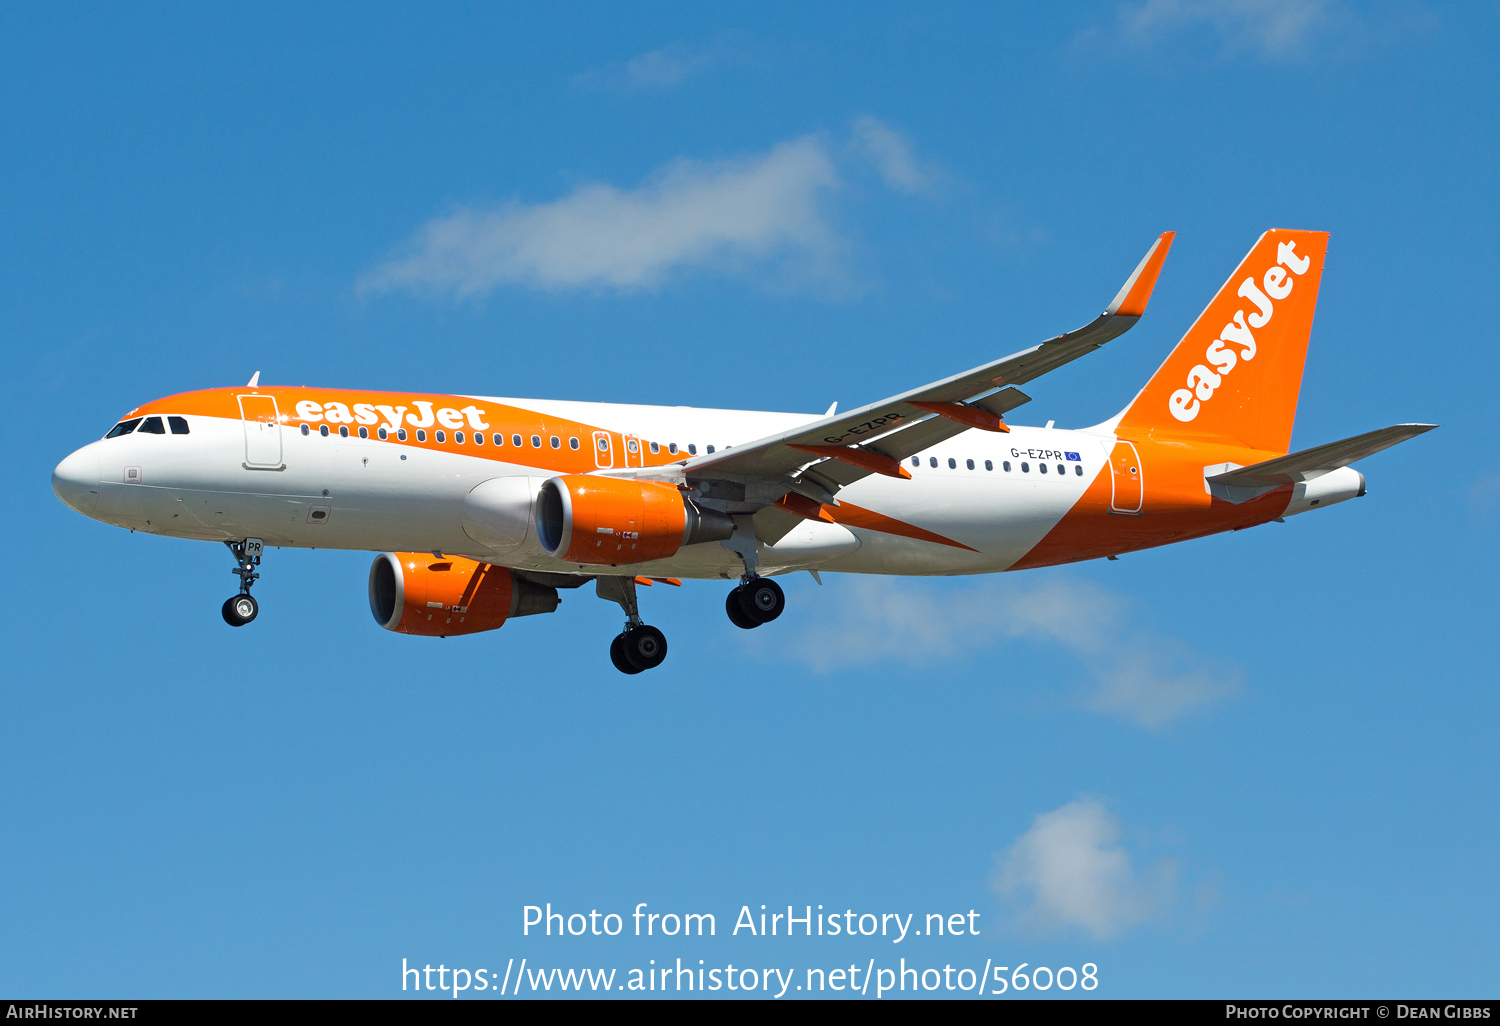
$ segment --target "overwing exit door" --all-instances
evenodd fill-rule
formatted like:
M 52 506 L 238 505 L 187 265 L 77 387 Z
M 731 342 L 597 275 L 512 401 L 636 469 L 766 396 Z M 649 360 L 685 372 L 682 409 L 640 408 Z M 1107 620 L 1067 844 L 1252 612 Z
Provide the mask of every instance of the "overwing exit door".
M 1143 503 L 1143 488 L 1139 457 L 1133 443 L 1126 441 L 1117 441 L 1113 448 L 1110 461 L 1112 488 L 1111 512 L 1123 514 L 1137 515 L 1141 512 Z
M 644 467 L 644 460 L 643 445 L 639 437 L 630 435 L 622 435 L 625 451 L 625 467 Z
M 277 408 L 275 398 L 267 395 L 239 395 L 238 399 L 244 427 L 246 451 L 245 465 L 250 468 L 263 469 L 283 469 L 282 446 Z
M 592 435 L 596 468 L 603 469 L 613 468 L 614 462 L 612 439 L 608 432 L 602 431 L 594 431 Z

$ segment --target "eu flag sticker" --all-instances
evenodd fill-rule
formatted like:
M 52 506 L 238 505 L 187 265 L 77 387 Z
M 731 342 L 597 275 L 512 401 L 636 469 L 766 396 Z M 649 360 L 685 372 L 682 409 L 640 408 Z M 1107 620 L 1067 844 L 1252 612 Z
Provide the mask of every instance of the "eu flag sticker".
M 1065 460 L 1081 462 L 1079 453 L 1075 452 L 1064 452 Z

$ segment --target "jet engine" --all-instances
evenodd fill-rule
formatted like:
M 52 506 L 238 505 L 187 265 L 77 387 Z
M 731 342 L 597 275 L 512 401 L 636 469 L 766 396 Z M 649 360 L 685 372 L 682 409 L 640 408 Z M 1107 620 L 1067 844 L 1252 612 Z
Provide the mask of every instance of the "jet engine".
M 583 475 L 569 475 L 548 479 L 538 492 L 535 520 L 538 539 L 548 555 L 571 563 L 598 565 L 635 564 L 672 556 L 684 545 L 727 539 L 734 534 L 734 523 L 727 514 L 700 508 L 685 499 L 675 486 L 657 482 Z
M 465 558 L 406 552 L 379 554 L 371 567 L 369 582 L 369 601 L 375 621 L 387 630 L 415 635 L 445 637 L 498 629 L 508 618 L 553 612 L 561 601 L 555 588 L 539 586 L 513 575 L 509 569 Z

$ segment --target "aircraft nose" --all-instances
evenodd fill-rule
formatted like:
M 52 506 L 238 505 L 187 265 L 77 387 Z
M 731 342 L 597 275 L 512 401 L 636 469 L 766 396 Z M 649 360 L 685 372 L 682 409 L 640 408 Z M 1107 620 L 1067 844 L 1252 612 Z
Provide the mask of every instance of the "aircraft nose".
M 90 514 L 98 501 L 100 488 L 100 463 L 97 450 L 91 445 L 74 452 L 59 463 L 52 475 L 52 489 L 64 503 L 75 510 L 86 515 Z

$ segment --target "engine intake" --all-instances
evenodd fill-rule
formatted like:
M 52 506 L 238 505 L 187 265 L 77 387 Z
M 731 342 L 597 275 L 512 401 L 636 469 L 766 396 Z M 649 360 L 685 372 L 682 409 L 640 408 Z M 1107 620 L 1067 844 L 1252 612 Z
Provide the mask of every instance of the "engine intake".
M 555 611 L 560 601 L 557 591 L 514 576 L 509 569 L 461 557 L 438 558 L 429 553 L 381 553 L 372 564 L 369 581 L 370 608 L 377 623 L 388 630 L 415 635 L 443 637 L 476 633 L 499 628 L 509 618 Z
M 727 539 L 734 534 L 734 523 L 727 514 L 701 509 L 685 499 L 679 489 L 664 483 L 582 475 L 570 475 L 548 479 L 538 493 L 535 520 L 539 542 L 549 555 L 568 562 L 595 565 L 628 565 L 669 557 L 685 545 Z

